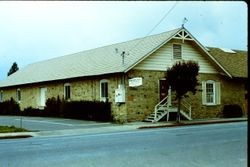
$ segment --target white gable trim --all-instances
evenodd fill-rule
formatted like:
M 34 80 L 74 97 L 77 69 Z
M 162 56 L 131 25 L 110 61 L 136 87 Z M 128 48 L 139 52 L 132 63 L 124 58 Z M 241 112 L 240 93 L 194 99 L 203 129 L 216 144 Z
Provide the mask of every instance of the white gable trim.
M 219 67 L 220 68 L 231 78 L 232 78 L 231 74 L 211 55 L 204 46 L 189 33 L 186 29 L 186 28 L 182 27 L 184 28 L 182 28 L 170 37 L 163 42 L 163 43 L 159 45 L 154 49 L 139 60 L 125 70 L 123 71 L 126 73 L 140 63 L 148 57 L 157 50 L 168 42 L 172 39 L 182 39 L 184 43 L 184 40 L 191 40 L 195 42 L 208 56 L 211 60 L 215 62 Z
M 184 28 L 185 30 L 189 35 L 195 42 L 200 48 L 202 48 L 203 51 L 208 55 L 211 60 L 212 58 L 212 62 L 213 60 L 219 67 L 220 68 L 231 78 L 232 78 L 232 76 L 219 62 L 210 54 L 206 48 L 207 47 L 205 47 L 197 40 Z
M 180 31 L 176 31 L 178 32 L 174 34 L 159 45 L 143 57 L 138 61 L 131 66 L 127 68 L 124 72 L 127 73 L 129 71 L 144 60 L 153 53 L 164 45 L 172 39 L 175 35 L 179 33 L 182 29 L 178 30 Z

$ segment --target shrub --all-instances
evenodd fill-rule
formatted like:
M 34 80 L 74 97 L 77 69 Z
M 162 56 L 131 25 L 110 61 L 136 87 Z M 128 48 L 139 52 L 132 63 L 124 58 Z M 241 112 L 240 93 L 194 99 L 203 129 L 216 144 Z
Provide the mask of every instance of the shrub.
M 26 108 L 21 112 L 21 115 L 26 116 L 43 116 L 43 110 L 38 109 L 30 107 Z
M 73 101 L 69 102 L 63 102 L 62 112 L 66 118 L 82 119 L 84 120 L 103 121 L 111 121 L 111 108 L 110 103 L 101 102 L 93 101 Z
M 62 109 L 62 102 L 58 96 L 57 99 L 53 97 L 54 98 L 51 98 L 47 99 L 46 104 L 44 111 L 44 115 L 43 113 L 44 116 L 53 117 L 63 117 L 62 111 L 61 107 Z
M 20 115 L 20 107 L 18 103 L 12 98 L 11 99 L 0 103 L 0 114 L 3 115 Z
M 239 105 L 233 104 L 235 105 L 225 105 L 223 109 L 223 117 L 225 118 L 229 118 L 242 117 L 243 115 L 242 109 Z
M 101 121 L 110 121 L 112 120 L 111 113 L 111 107 L 110 103 L 105 102 L 89 101 L 66 101 L 62 100 L 61 101 L 59 97 L 57 99 L 53 98 L 49 99 L 46 101 L 46 105 L 44 113 L 47 115 L 45 116 L 60 117 L 69 118 L 86 120 Z
M 0 114 L 3 115 L 17 115 L 30 116 L 51 117 L 58 117 L 69 118 L 86 120 L 101 121 L 105 122 L 110 121 L 112 121 L 111 108 L 111 104 L 107 102 L 91 101 L 67 101 L 61 100 L 58 96 L 56 100 L 56 98 L 51 98 L 47 99 L 46 104 L 44 110 L 37 109 L 30 107 L 26 108 L 22 111 L 20 111 L 20 108 L 18 103 L 16 103 L 12 98 L 11 100 L 0 103 Z

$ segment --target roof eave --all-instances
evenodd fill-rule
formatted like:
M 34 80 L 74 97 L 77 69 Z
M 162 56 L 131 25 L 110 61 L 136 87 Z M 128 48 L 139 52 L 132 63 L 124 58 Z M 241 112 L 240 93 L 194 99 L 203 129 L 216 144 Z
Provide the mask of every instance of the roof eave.
M 192 36 L 192 35 L 188 30 L 184 28 L 187 33 L 193 38 L 195 43 L 208 55 L 211 60 L 215 62 L 218 66 L 218 67 L 222 69 L 228 77 L 233 78 L 233 76 L 219 63 L 207 50 L 196 38 Z
M 137 65 L 140 63 L 153 53 L 168 42 L 177 34 L 184 28 L 180 28 L 179 30 L 163 42 L 155 48 L 149 52 L 139 60 L 129 67 L 124 70 L 124 73 L 126 73 L 132 69 Z

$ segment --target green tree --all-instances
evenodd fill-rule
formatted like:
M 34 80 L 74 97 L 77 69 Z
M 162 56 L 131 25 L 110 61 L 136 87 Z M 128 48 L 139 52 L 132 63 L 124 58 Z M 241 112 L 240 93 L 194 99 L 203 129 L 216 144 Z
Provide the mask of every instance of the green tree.
M 19 68 L 16 62 L 14 62 L 11 67 L 7 75 L 8 76 L 9 76 L 19 70 Z
M 178 62 L 172 66 L 173 67 L 167 69 L 166 76 L 167 79 L 170 86 L 171 86 L 171 90 L 172 90 L 176 92 L 176 97 L 178 101 L 178 109 L 176 119 L 177 123 L 181 122 L 180 121 L 180 110 L 181 100 L 186 93 L 191 92 L 194 94 L 195 94 L 197 90 L 196 87 L 197 86 L 199 85 L 197 77 L 198 75 L 199 70 L 199 66 L 196 62 L 192 61 L 180 61 L 182 62 Z

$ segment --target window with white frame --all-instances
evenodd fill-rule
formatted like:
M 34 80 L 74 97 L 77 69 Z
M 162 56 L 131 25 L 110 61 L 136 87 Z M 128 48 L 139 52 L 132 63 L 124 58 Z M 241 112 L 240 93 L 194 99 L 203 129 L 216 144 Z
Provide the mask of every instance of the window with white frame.
M 0 102 L 1 102 L 5 101 L 3 99 L 3 91 L 1 89 L 0 94 Z
M 202 84 L 202 97 L 203 105 L 219 105 L 220 103 L 220 83 L 218 82 L 216 82 L 212 80 L 207 80 L 209 81 L 203 81 Z
M 65 100 L 69 100 L 71 97 L 71 87 L 69 83 L 65 83 L 67 84 L 64 84 L 64 98 Z
M 206 103 L 209 104 L 214 104 L 215 102 L 215 82 L 206 82 Z
M 16 91 L 16 98 L 18 103 L 22 102 L 21 101 L 21 90 L 18 88 Z
M 182 45 L 180 44 L 173 44 L 173 59 L 178 59 L 176 60 L 181 59 L 182 59 Z
M 104 79 L 100 81 L 100 100 L 105 102 L 108 101 L 108 80 Z

